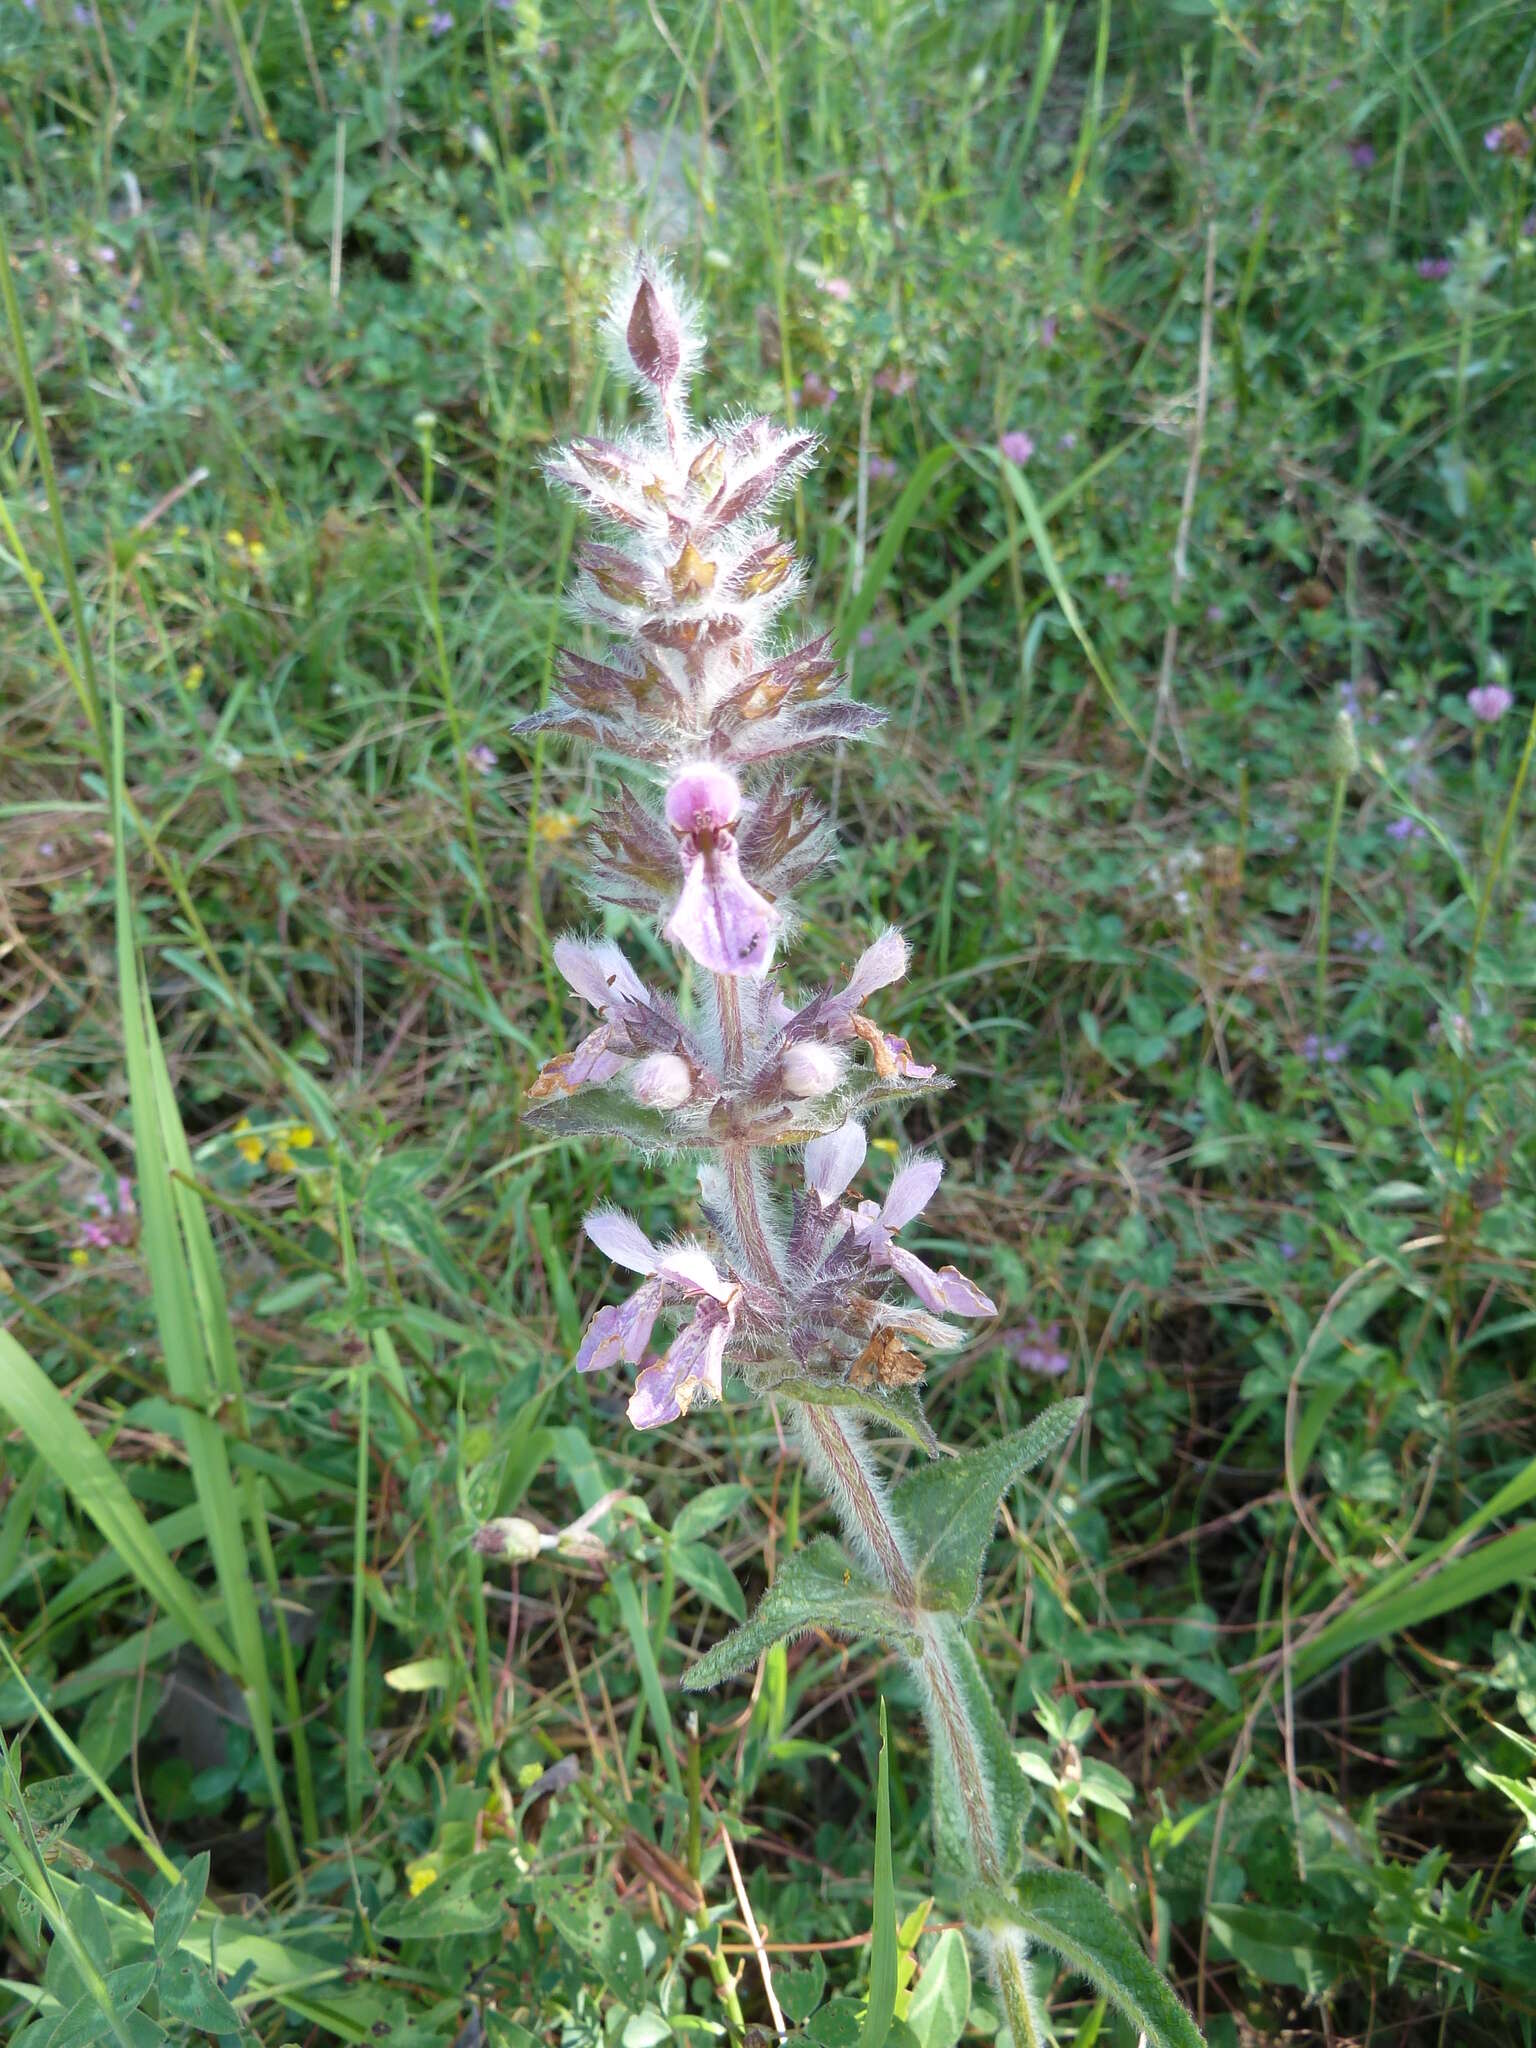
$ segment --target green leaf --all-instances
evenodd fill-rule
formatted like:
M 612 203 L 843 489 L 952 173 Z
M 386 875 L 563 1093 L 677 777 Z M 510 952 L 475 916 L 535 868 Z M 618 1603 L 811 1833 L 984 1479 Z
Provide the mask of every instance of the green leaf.
M 966 1901 L 966 1916 L 977 1928 L 1009 1923 L 1022 1929 L 1035 1941 L 1048 1948 L 1103 1993 L 1146 2037 L 1151 2048 L 1204 2048 L 1202 2037 L 1186 2010 L 1098 1889 L 1078 1874 L 1033 1861 L 1019 1879 L 1015 1896 L 979 1887 Z
M 746 1601 L 738 1582 L 730 1567 L 718 1553 L 702 1543 L 674 1543 L 672 1553 L 676 1571 L 683 1580 L 704 1598 L 742 1622 L 746 1621 Z
M 188 1951 L 180 1948 L 165 1961 L 156 1986 L 162 2014 L 209 2033 L 239 2035 L 243 2030 L 239 2014 L 222 1992 L 210 1967 Z
M 774 1643 L 819 1628 L 848 1637 L 876 1639 L 915 1655 L 919 1639 L 902 1621 L 888 1594 L 861 1574 L 831 1537 L 823 1537 L 786 1559 L 751 1619 L 718 1642 L 682 1676 L 685 1690 L 705 1690 L 747 1669 Z
M 980 1577 L 1002 1499 L 1011 1485 L 1065 1442 L 1083 1412 L 1085 1402 L 1075 1399 L 1055 1404 L 1025 1429 L 982 1448 L 917 1469 L 898 1483 L 891 1494 L 892 1513 L 909 1540 L 922 1605 L 969 1613 L 979 1595 Z
M 1002 1869 L 1011 1875 L 1018 1865 L 1024 1824 L 1033 1796 L 1015 1757 L 1012 1741 L 968 1640 L 955 1616 L 941 1614 L 933 1617 L 934 1641 L 923 1663 L 938 1708 L 948 1708 L 944 1717 L 970 1737 L 967 1747 L 983 1781 L 962 1783 L 956 1759 L 957 1744 L 944 1736 L 934 1742 L 933 1824 L 937 1857 L 944 1867 L 973 1878 L 976 1874 L 975 1819 L 978 1809 L 988 1814 L 997 1838 L 993 1846 Z M 948 1699 L 940 1702 L 941 1687 Z
M 396 1692 L 413 1693 L 444 1689 L 452 1683 L 454 1668 L 446 1656 L 434 1655 L 404 1663 L 385 1670 L 383 1674 L 385 1684 Z
M 825 1991 L 826 1981 L 826 1966 L 820 1954 L 813 1952 L 808 1966 L 803 1968 L 777 1969 L 774 1974 L 775 1988 L 781 2008 L 788 2019 L 798 2025 L 803 2025 L 820 2004 Z
M 1275 1907 L 1212 1902 L 1208 1914 L 1211 1931 L 1221 1945 L 1260 1981 L 1300 1989 L 1317 1998 L 1361 1960 L 1358 1945 L 1330 1935 L 1299 1913 Z
M 890 1394 L 858 1389 L 845 1382 L 823 1382 L 793 1377 L 773 1384 L 774 1394 L 812 1406 L 850 1409 L 873 1418 L 906 1438 L 932 1458 L 940 1454 L 940 1442 L 927 1422 L 915 1389 L 904 1389 Z
M 940 1934 L 909 1999 L 906 2021 L 922 2048 L 955 2048 L 970 2016 L 971 1980 L 968 1955 L 964 1935 L 951 1927 Z
M 859 2039 L 859 2048 L 884 2048 L 894 2015 L 897 1986 L 898 1945 L 890 1828 L 888 1739 L 886 1708 L 883 1698 L 880 1703 L 880 1745 L 876 1799 L 876 1830 L 869 1998 Z
M 694 1542 L 716 1527 L 750 1497 L 750 1490 L 745 1484 L 731 1483 L 711 1487 L 687 1500 L 675 1516 L 672 1532 L 677 1542 Z
M 64 1396 L 8 1331 L 0 1328 L 0 1407 L 63 1484 L 73 1502 L 95 1523 L 113 1553 L 124 1561 L 140 1584 L 216 1666 L 234 1675 L 239 1670 L 232 1653 L 205 1617 L 205 1602 L 178 1572 L 98 1440 L 87 1431 Z
M 560 1096 L 533 1103 L 525 1102 L 521 1111 L 523 1127 L 554 1138 L 619 1137 L 648 1151 L 673 1151 L 687 1142 L 678 1138 L 663 1112 L 642 1106 L 616 1090 L 594 1087 L 569 1096 Z
M 204 1852 L 191 1861 L 182 1872 L 179 1883 L 168 1891 L 155 1909 L 154 1940 L 156 1950 L 165 1955 L 178 1948 L 188 1932 L 205 1894 L 210 1868 L 210 1855 Z
M 453 1868 L 414 1898 L 407 1896 L 393 1898 L 380 1912 L 375 1923 L 380 1936 L 399 1939 L 442 1938 L 487 1931 L 500 1925 L 508 1913 L 501 1886 L 516 1874 L 509 1852 L 489 1851 Z

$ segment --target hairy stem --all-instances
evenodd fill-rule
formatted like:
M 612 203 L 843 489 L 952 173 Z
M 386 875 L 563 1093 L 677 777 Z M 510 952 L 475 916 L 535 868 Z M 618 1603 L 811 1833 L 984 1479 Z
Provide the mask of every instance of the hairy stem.
M 847 1411 L 800 1402 L 795 1413 L 808 1458 L 824 1482 L 853 1547 L 886 1586 L 902 1616 L 918 1636 L 922 1649 L 910 1662 L 924 1698 L 926 1723 L 941 1768 L 951 1778 L 964 1819 L 970 1863 L 983 1885 L 1000 1886 L 1005 1882 L 1003 1833 L 957 1672 L 961 1624 L 956 1616 L 923 1610 L 901 1529 L 891 1511 L 885 1482 L 870 1457 L 861 1423 Z M 1016 2048 L 1044 2048 L 1045 2030 L 1025 1974 L 1029 1943 L 1018 1929 L 1003 1928 L 979 1933 L 980 1947 L 995 1981 Z M 726 1143 L 722 1153 L 734 1229 L 747 1260 L 760 1278 L 771 1282 L 778 1274 L 771 1238 L 763 1217 L 756 1161 L 750 1147 Z M 715 991 L 726 1073 L 740 1072 L 743 1045 L 738 986 L 730 977 L 716 977 Z

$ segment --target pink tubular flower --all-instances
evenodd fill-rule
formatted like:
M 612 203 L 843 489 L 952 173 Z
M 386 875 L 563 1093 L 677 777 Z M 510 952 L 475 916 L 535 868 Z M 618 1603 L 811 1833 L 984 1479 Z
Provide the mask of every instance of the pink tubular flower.
M 623 1044 L 623 1011 L 627 1002 L 645 1003 L 647 992 L 617 946 L 608 942 L 590 946 L 572 938 L 562 938 L 552 947 L 555 964 L 571 988 L 605 1018 L 573 1051 L 548 1062 L 530 1093 L 535 1099 L 550 1093 L 563 1093 L 583 1084 L 609 1080 L 624 1069 L 628 1060 L 611 1047 L 616 1037 Z
M 1032 437 L 1025 431 L 1020 429 L 1003 433 L 998 444 L 999 450 L 1008 460 L 1020 466 L 1026 464 L 1036 451 Z
M 682 892 L 664 928 L 663 936 L 683 946 L 702 966 L 719 975 L 762 974 L 770 964 L 775 932 L 782 921 L 779 912 L 741 873 L 734 831 L 741 809 L 741 792 L 734 776 L 717 766 L 707 764 L 683 770 L 672 782 L 666 797 L 666 818 L 677 836 L 686 873 Z
M 995 1303 L 952 1265 L 935 1271 L 914 1255 L 894 1243 L 894 1234 L 924 1209 L 937 1189 L 944 1170 L 940 1160 L 917 1155 L 899 1167 L 882 1206 L 865 1199 L 849 1217 L 854 1241 L 869 1253 L 874 1266 L 894 1269 L 930 1311 L 974 1316 L 995 1314 Z
M 1497 682 L 1488 682 L 1474 688 L 1467 693 L 1467 704 L 1476 719 L 1482 723 L 1493 724 L 1503 718 L 1513 705 L 1513 695 L 1507 687 Z
M 641 1286 L 625 1303 L 600 1309 L 591 1321 L 575 1360 L 576 1370 L 588 1373 L 623 1362 L 642 1363 L 655 1321 L 665 1307 L 679 1302 L 694 1304 L 694 1317 L 678 1332 L 663 1358 L 641 1369 L 627 1411 L 632 1426 L 643 1430 L 682 1418 L 700 1398 L 720 1399 L 725 1346 L 734 1328 L 741 1295 L 740 1288 L 724 1279 L 699 1247 L 683 1243 L 659 1250 L 631 1219 L 616 1211 L 597 1211 L 584 1220 L 587 1237 L 614 1262 L 647 1276 Z

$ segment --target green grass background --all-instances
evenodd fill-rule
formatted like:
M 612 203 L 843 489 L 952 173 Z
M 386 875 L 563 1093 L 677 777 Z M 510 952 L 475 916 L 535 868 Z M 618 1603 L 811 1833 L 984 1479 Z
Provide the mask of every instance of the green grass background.
M 930 1382 L 931 1418 L 956 1447 L 1027 1421 L 1059 1389 L 1091 1396 L 1091 1428 L 1004 1520 L 977 1640 L 1038 1784 L 1032 1846 L 1093 1873 L 1220 2043 L 1528 2041 L 1535 1712 L 1531 823 L 1536 181 L 1512 123 L 1536 102 L 1536 37 L 1519 0 L 972 0 L 961 6 L 775 0 L 374 8 L 309 0 L 8 0 L 0 16 L 8 324 L 0 462 L 0 1313 L 4 2025 L 76 2006 L 84 2029 L 351 2040 L 653 2044 L 771 2011 L 722 1836 L 728 1836 L 784 2012 L 839 2048 L 869 1973 L 879 1696 L 890 1701 L 893 1862 L 903 1917 L 929 1893 L 926 1765 L 898 1671 L 814 1638 L 687 1719 L 675 1680 L 824 1515 L 766 1412 L 733 1402 L 660 1439 L 629 1434 L 619 1391 L 565 1371 L 604 1276 L 577 1239 L 582 1209 L 612 1196 L 659 1232 L 691 1220 L 689 1175 L 522 1133 L 522 1089 L 570 1028 L 546 938 L 583 917 L 581 831 L 609 777 L 507 737 L 548 686 L 574 522 L 536 475 L 551 443 L 618 405 L 595 330 L 611 267 L 635 235 L 666 245 L 708 311 L 704 396 L 810 420 L 827 450 L 791 509 L 817 622 L 837 626 L 860 695 L 891 713 L 879 746 L 806 765 L 841 824 L 847 859 L 810 891 L 795 972 L 809 986 L 896 919 L 916 956 L 885 1017 L 958 1084 L 906 1126 L 950 1164 L 931 1237 L 1070 1363 L 1046 1383 L 988 1334 Z M 167 1955 L 216 1957 L 224 1989 L 111 1990 L 175 1872 L 206 1851 L 210 1899 Z M 998 2029 L 986 1984 L 965 1990 L 940 1907 L 905 1921 L 921 2048 Z M 518 1567 L 480 1566 L 468 1537 L 497 1511 L 559 1531 L 608 1495 L 602 1566 L 575 1544 Z M 1043 1974 L 1063 2044 L 1122 2038 L 1081 1983 Z M 139 1214 L 105 1250 L 79 1240 L 123 1174 Z M 1516 701 L 1484 727 L 1465 693 L 1494 678 Z

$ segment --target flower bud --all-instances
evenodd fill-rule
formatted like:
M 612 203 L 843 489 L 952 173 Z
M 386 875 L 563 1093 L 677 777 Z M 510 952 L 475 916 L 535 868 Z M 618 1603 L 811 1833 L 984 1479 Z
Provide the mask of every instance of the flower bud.
M 544 1537 L 535 1525 L 525 1519 L 517 1517 L 501 1517 L 488 1522 L 477 1531 L 473 1540 L 474 1550 L 484 1558 L 513 1563 L 529 1562 L 540 1555 L 544 1547 Z
M 839 1084 L 845 1063 L 836 1050 L 823 1044 L 806 1041 L 792 1044 L 784 1053 L 782 1063 L 782 1079 L 786 1094 L 803 1099 L 812 1099 L 826 1096 Z
M 1334 777 L 1347 779 L 1359 773 L 1360 757 L 1354 719 L 1347 709 L 1340 709 L 1337 714 L 1328 752 L 1328 765 Z
M 690 1100 L 694 1086 L 693 1073 L 686 1060 L 673 1053 L 654 1053 L 641 1060 L 634 1068 L 629 1078 L 630 1091 L 636 1101 L 645 1107 L 669 1110 L 680 1108 Z

